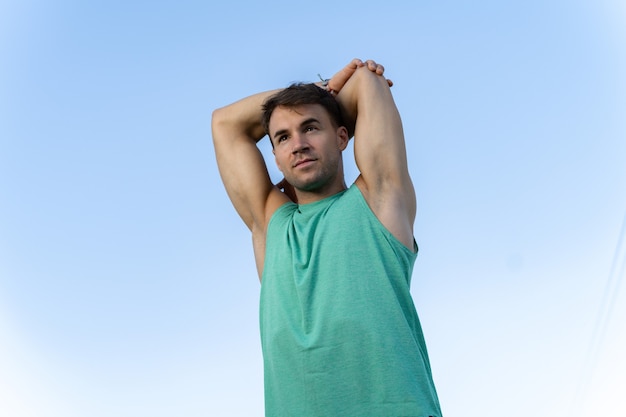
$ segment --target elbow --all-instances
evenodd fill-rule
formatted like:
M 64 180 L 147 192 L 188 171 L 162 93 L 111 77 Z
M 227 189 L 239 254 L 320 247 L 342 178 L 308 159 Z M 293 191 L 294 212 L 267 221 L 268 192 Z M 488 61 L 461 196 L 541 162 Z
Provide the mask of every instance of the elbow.
M 211 124 L 211 130 L 214 143 L 218 141 L 225 136 L 228 131 L 229 127 L 231 123 L 229 120 L 228 113 L 225 108 L 219 108 L 212 111 Z
M 211 126 L 213 130 L 220 127 L 220 126 L 224 126 L 226 122 L 226 117 L 224 108 L 217 108 L 219 109 L 215 109 L 212 113 L 211 122 Z

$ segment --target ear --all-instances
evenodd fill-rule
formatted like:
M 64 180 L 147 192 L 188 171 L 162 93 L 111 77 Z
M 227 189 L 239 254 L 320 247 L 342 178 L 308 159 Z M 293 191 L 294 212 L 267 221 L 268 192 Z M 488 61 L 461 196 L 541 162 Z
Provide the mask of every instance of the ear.
M 348 132 L 347 128 L 343 126 L 341 126 L 337 129 L 337 133 L 338 147 L 339 147 L 341 151 L 345 150 L 348 144 L 350 138 Z

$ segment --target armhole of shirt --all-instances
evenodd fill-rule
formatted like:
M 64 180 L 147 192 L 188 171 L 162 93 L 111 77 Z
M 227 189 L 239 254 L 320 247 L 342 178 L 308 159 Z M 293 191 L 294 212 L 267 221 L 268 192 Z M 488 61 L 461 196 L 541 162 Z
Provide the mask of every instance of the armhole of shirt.
M 286 212 L 290 209 L 298 205 L 292 202 L 286 202 L 277 209 L 275 211 L 270 218 L 265 235 L 265 250 L 263 262 L 263 270 L 261 273 L 261 286 L 263 282 L 265 277 L 265 266 L 267 262 L 268 252 L 267 250 L 268 246 L 268 240 L 270 236 L 270 231 L 272 227 L 272 224 L 279 220 L 279 218 L 284 217 L 283 212 Z

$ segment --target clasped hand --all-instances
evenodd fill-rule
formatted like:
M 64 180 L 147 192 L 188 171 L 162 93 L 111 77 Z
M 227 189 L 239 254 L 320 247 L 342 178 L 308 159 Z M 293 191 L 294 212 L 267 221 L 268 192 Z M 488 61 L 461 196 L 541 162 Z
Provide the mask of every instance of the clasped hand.
M 356 57 L 347 65 L 333 76 L 328 83 L 328 89 L 337 93 L 342 89 L 345 84 L 358 68 L 365 66 L 371 71 L 382 76 L 384 73 L 384 66 L 375 62 L 374 60 L 368 60 L 364 62 Z M 391 87 L 393 84 L 392 80 L 387 79 L 387 84 Z

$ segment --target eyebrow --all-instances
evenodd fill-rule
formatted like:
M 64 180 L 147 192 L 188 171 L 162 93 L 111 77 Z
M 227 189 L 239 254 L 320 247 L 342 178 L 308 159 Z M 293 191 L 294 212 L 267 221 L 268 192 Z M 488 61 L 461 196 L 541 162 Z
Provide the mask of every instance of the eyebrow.
M 299 127 L 301 128 L 312 123 L 315 123 L 320 124 L 320 122 L 317 118 L 311 117 L 307 119 L 306 119 L 300 123 Z M 280 136 L 288 132 L 288 130 L 286 129 L 283 129 L 276 131 L 272 137 L 275 139 Z

